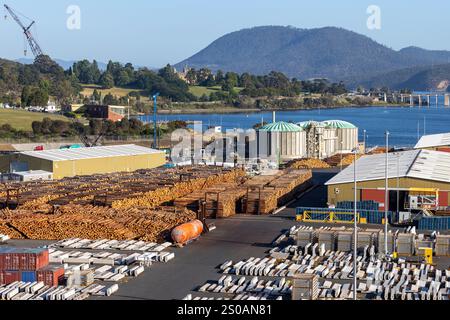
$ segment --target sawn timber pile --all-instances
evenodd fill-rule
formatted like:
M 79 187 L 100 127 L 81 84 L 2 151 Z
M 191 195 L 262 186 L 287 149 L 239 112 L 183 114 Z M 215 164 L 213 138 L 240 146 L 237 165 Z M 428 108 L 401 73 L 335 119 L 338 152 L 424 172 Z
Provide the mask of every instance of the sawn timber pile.
M 172 228 L 195 219 L 196 214 L 191 211 L 162 207 L 158 209 L 116 209 L 104 207 L 93 207 L 73 205 L 68 205 L 60 208 L 56 214 L 37 214 L 30 210 L 0 210 L 0 232 L 7 234 L 12 238 L 43 240 L 59 240 L 74 237 L 92 239 L 111 239 L 122 240 L 135 239 L 149 241 L 162 241 Z

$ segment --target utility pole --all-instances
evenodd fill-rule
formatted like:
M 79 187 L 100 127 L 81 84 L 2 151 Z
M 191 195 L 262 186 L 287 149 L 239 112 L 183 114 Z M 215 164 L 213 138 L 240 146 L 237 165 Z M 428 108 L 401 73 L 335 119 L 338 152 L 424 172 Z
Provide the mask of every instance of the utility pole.
M 152 98 L 153 98 L 154 104 L 154 113 L 153 117 L 154 127 L 153 129 L 154 133 L 154 141 L 153 148 L 157 149 L 157 97 L 161 94 L 159 93 L 155 93 Z
M 357 150 L 355 147 L 354 154 L 354 238 L 353 259 L 354 281 L 353 286 L 354 284 L 354 300 L 357 300 L 357 272 L 358 274 L 357 267 L 357 238 L 358 240 L 357 233 L 357 202 L 358 204 L 357 197 Z
M 385 136 L 386 134 L 386 150 L 385 177 L 385 202 L 384 207 L 385 215 L 384 220 L 385 228 L 385 254 L 387 257 L 388 251 L 388 243 L 387 245 L 388 236 L 387 231 L 388 233 L 388 205 L 389 201 L 388 176 L 388 172 L 389 152 L 389 131 L 386 131 Z

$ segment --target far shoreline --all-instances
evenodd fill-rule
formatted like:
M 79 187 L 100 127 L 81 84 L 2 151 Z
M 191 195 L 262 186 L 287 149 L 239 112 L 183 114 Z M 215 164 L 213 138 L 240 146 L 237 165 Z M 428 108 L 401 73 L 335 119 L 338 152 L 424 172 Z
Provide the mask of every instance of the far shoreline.
M 281 112 L 306 111 L 323 110 L 331 109 L 360 108 L 377 108 L 381 107 L 390 108 L 408 108 L 412 107 L 408 104 L 377 104 L 375 105 L 356 105 L 334 106 L 326 106 L 305 108 L 291 109 L 280 109 L 276 108 L 270 109 L 264 109 L 248 108 L 244 109 L 234 108 L 210 109 L 178 109 L 168 110 L 166 109 L 158 110 L 157 115 L 178 115 L 201 114 L 222 114 L 261 113 L 274 112 L 272 111 Z

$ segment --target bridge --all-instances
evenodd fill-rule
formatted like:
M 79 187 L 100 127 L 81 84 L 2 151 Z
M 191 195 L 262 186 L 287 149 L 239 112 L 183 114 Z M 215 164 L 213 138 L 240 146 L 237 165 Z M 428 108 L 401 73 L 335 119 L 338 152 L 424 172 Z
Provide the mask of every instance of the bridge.
M 420 94 L 416 93 L 410 94 L 405 94 L 395 93 L 389 95 L 392 101 L 403 103 L 408 103 L 412 106 L 427 106 L 429 107 L 434 106 L 438 107 L 442 97 L 443 97 L 445 107 L 450 107 L 450 94 L 446 93 L 428 93 Z M 384 102 L 388 102 L 388 95 L 386 94 L 384 94 Z

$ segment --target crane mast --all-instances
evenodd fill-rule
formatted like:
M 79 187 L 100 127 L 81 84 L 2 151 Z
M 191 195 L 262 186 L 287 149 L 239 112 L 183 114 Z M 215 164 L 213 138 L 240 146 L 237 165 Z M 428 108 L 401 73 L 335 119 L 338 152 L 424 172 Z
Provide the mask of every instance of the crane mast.
M 35 21 L 32 21 L 30 25 L 27 27 L 25 26 L 17 15 L 9 6 L 5 4 L 4 6 L 11 16 L 17 23 L 22 29 L 25 36 L 28 42 L 32 52 L 35 57 L 35 58 L 43 54 L 42 50 L 37 42 L 34 38 L 30 30 L 31 28 L 35 23 Z

